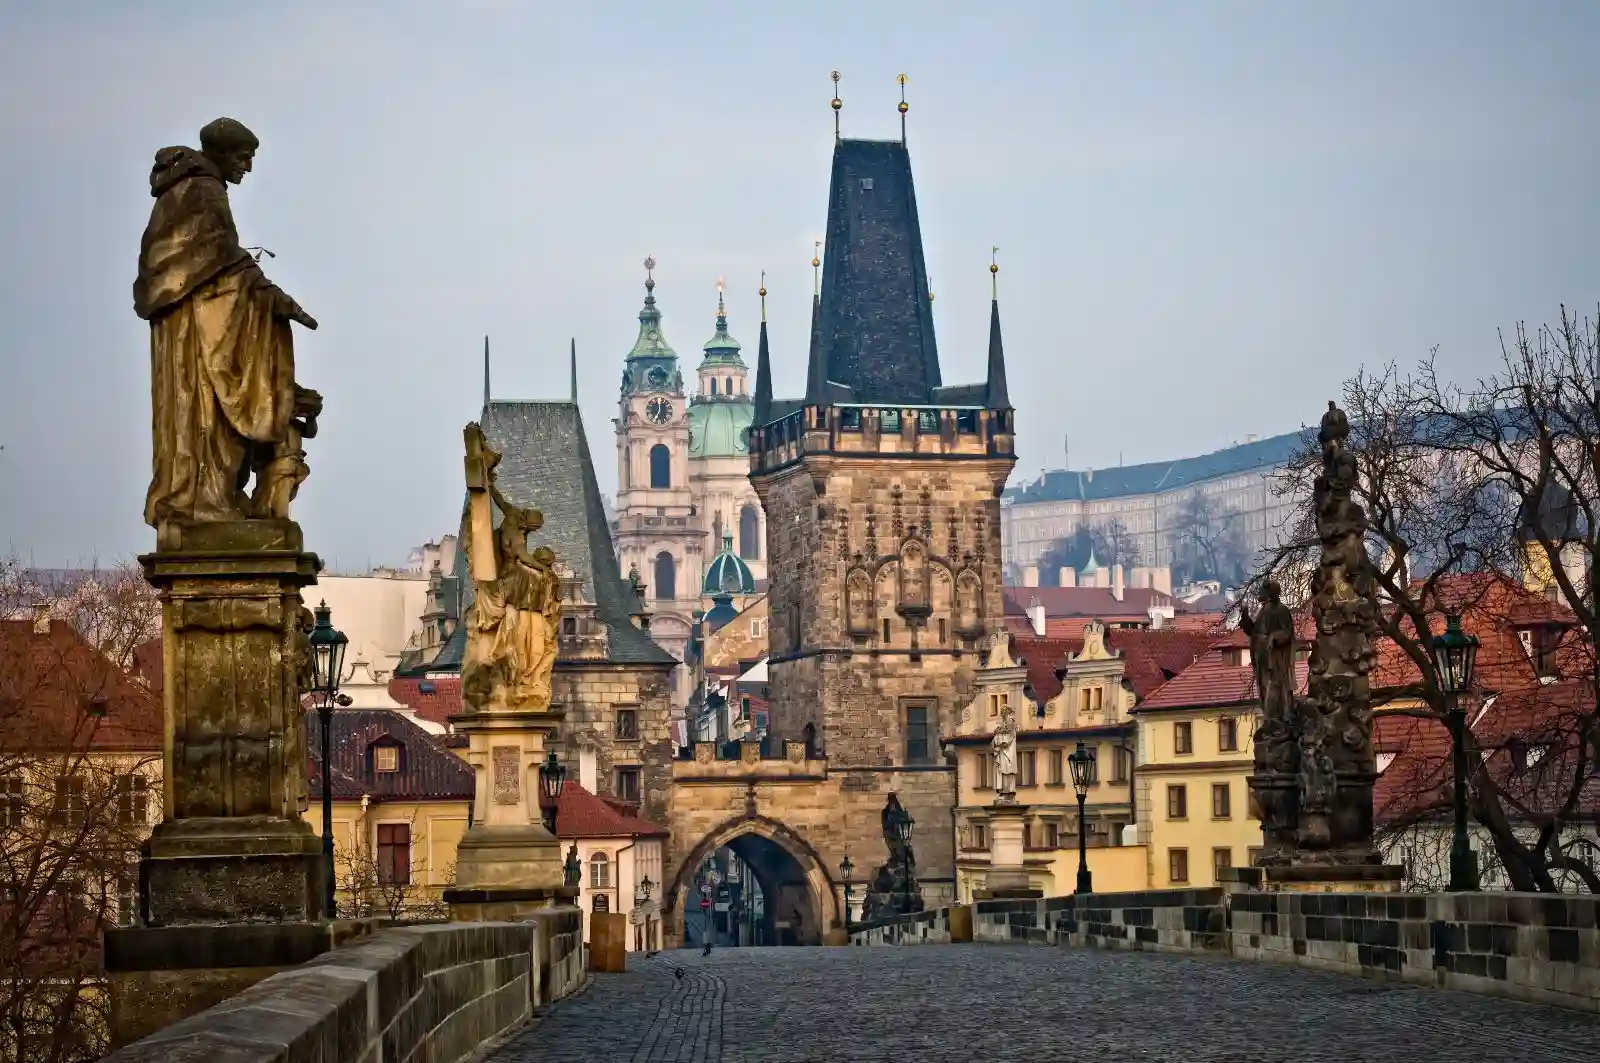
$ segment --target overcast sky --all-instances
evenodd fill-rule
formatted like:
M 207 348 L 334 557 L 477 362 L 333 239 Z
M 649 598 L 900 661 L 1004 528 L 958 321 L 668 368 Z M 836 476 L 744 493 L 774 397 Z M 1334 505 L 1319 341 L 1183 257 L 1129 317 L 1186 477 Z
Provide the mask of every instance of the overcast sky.
M 802 392 L 812 245 L 823 229 L 832 134 L 827 71 L 841 69 L 846 136 L 896 136 L 896 73 L 909 73 L 909 133 L 946 382 L 981 379 L 986 346 L 989 247 L 1000 245 L 1002 315 L 1021 454 L 1014 483 L 1061 464 L 1067 435 L 1074 468 L 1180 457 L 1300 426 L 1363 362 L 1412 361 L 1436 344 L 1461 378 L 1491 368 L 1501 328 L 1600 300 L 1600 4 L 1580 2 L 1230 3 L 596 3 L 191 3 L 4 0 L 0 31 L 0 542 L 39 566 L 123 558 L 154 544 L 140 514 L 150 461 L 147 329 L 130 306 L 152 154 L 222 114 L 243 120 L 263 139 L 254 174 L 232 196 L 242 240 L 277 252 L 264 268 L 323 325 L 296 338 L 300 377 L 327 397 L 297 510 L 310 546 L 343 571 L 402 560 L 408 547 L 454 529 L 461 498 L 460 426 L 479 411 L 482 335 L 492 336 L 497 397 L 564 398 L 568 337 L 577 338 L 583 411 L 604 490 L 616 482 L 612 422 L 622 359 L 635 336 L 644 256 L 655 255 L 665 333 L 691 371 L 713 326 L 716 277 L 727 277 L 730 325 L 754 366 L 759 270 L 767 270 L 777 393 Z

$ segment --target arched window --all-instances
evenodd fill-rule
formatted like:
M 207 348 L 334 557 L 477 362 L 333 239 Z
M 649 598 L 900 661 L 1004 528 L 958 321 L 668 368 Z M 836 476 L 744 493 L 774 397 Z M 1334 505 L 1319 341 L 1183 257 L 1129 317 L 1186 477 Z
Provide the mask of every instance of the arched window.
M 610 867 L 608 855 L 604 852 L 597 852 L 590 858 L 590 889 L 606 889 L 610 887 Z
M 663 444 L 656 444 L 650 449 L 650 488 L 671 488 L 671 456 L 669 448 Z
M 739 556 L 747 560 L 759 560 L 761 552 L 759 519 L 756 506 L 747 503 L 741 510 L 739 521 Z
M 718 386 L 716 378 L 710 378 L 710 393 L 714 396 L 718 394 Z
M 725 393 L 731 395 L 733 394 L 733 386 L 732 379 L 728 378 L 725 382 L 724 389 Z
M 669 552 L 663 551 L 655 558 L 654 569 L 655 597 L 664 600 L 672 600 L 676 599 L 675 570 L 675 560 Z

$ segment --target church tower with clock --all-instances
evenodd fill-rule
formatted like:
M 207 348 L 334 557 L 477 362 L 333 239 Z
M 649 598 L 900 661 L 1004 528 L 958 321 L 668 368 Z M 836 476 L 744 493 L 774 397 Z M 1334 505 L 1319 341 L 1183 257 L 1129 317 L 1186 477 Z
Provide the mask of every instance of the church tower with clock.
M 689 456 L 691 435 L 689 405 L 677 356 L 665 339 L 655 296 L 654 259 L 646 258 L 646 296 L 638 317 L 638 337 L 626 358 L 615 424 L 618 450 L 618 492 L 616 500 L 615 541 L 622 572 L 636 570 L 645 587 L 651 634 L 657 643 L 682 662 L 690 638 L 694 609 L 698 607 L 705 535 L 697 520 L 690 480 Z M 687 688 L 687 675 L 681 666 L 674 675 L 674 702 L 682 704 Z

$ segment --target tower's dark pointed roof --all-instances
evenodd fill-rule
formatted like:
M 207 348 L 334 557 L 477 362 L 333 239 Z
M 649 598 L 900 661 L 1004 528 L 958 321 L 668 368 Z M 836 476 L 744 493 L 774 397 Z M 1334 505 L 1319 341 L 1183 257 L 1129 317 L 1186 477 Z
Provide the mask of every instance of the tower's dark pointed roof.
M 767 323 L 764 314 L 760 324 L 754 400 L 753 423 L 757 425 L 765 424 L 769 419 L 773 400 L 770 357 Z
M 1006 378 L 998 300 L 994 299 L 991 304 L 991 314 L 986 387 L 986 406 L 991 409 L 1006 409 L 1011 407 Z
M 941 380 L 918 215 L 908 150 L 901 141 L 838 140 L 833 158 L 821 296 L 821 328 L 826 379 L 851 389 L 856 401 L 927 404 Z

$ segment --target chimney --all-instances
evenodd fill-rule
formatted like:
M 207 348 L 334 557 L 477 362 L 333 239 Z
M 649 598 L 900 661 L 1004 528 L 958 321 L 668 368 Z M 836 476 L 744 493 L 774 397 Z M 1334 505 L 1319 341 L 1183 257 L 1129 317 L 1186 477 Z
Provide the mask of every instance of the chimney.
M 1124 573 L 1123 566 L 1119 563 L 1112 566 L 1112 596 L 1118 601 L 1124 600 Z
M 1068 567 L 1061 567 L 1058 572 L 1058 587 L 1076 587 L 1076 572 L 1074 568 Z
M 1046 609 L 1035 595 L 1030 600 L 1027 612 L 1034 635 L 1040 637 L 1045 637 L 1047 629 Z
M 46 599 L 39 599 L 34 602 L 32 608 L 32 632 L 37 635 L 48 635 L 50 631 L 50 602 Z
M 1150 630 L 1160 630 L 1164 628 L 1166 619 L 1165 612 L 1153 606 L 1148 611 L 1150 622 Z
M 1026 566 L 1023 571 L 1023 585 L 1026 587 L 1037 587 L 1039 584 L 1039 570 L 1037 566 Z
M 579 783 L 591 793 L 596 793 L 598 788 L 596 751 L 592 748 L 579 748 Z
M 1163 566 L 1151 570 L 1150 588 L 1151 588 L 1169 596 L 1172 594 L 1172 581 L 1170 567 Z
M 1130 569 L 1128 585 L 1133 588 L 1143 589 L 1151 587 L 1151 570 L 1144 566 L 1136 566 Z

